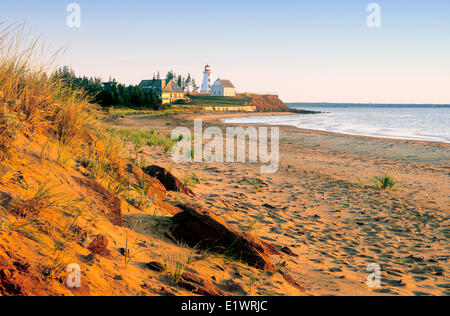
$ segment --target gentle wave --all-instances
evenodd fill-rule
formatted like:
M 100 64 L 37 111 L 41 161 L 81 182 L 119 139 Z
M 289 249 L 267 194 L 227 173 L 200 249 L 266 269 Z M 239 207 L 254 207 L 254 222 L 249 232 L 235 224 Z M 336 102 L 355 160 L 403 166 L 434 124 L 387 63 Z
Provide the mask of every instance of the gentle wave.
M 322 114 L 310 115 L 276 116 L 259 116 L 232 118 L 221 120 L 227 123 L 257 124 L 270 125 L 282 125 L 293 126 L 298 128 L 330 132 L 373 137 L 428 141 L 450 143 L 450 107 L 415 106 L 411 107 L 401 106 L 382 106 L 378 107 L 336 106 L 302 106 L 303 109 L 327 112 Z

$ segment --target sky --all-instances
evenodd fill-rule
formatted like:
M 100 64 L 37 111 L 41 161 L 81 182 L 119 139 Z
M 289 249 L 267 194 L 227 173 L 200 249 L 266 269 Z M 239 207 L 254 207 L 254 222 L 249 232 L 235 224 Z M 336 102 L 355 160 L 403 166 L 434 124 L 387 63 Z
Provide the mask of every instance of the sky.
M 124 83 L 137 84 L 143 79 L 151 79 L 156 71 L 165 74 L 170 70 L 180 74 L 191 73 L 200 85 L 202 79 L 202 72 L 206 64 L 211 64 L 213 71 L 212 77 L 231 80 L 239 92 L 272 93 L 278 94 L 284 102 L 421 103 L 450 104 L 450 1 L 446 0 L 366 0 L 317 0 L 313 1 L 291 0 L 230 0 L 224 1 L 182 0 L 161 1 L 147 0 L 80 0 L 76 1 L 54 0 L 1 0 L 0 5 L 0 20 L 9 23 L 25 23 L 33 36 L 41 36 L 49 53 L 61 47 L 67 47 L 66 53 L 58 59 L 58 65 L 70 65 L 78 75 L 102 77 L 105 81 L 111 76 Z M 74 2 L 80 5 L 81 27 L 67 26 L 67 6 Z M 381 9 L 380 28 L 369 28 L 367 6 L 375 1 Z

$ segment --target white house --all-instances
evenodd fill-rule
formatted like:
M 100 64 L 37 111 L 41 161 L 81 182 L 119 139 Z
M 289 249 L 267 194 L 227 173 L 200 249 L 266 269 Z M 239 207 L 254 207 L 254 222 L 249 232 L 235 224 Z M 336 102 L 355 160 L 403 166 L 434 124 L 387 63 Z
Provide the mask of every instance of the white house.
M 211 96 L 223 96 L 232 97 L 236 96 L 236 89 L 234 85 L 228 80 L 225 80 L 219 79 L 212 85 L 211 90 Z

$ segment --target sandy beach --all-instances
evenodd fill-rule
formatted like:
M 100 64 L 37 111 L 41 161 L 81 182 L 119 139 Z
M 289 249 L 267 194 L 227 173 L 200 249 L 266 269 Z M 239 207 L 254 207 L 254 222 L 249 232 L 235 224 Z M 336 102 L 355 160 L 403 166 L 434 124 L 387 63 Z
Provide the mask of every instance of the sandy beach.
M 286 268 L 306 289 L 301 293 L 287 292 L 273 283 L 258 283 L 258 294 L 270 292 L 283 295 L 449 295 L 448 275 L 450 250 L 449 245 L 449 182 L 450 145 L 446 144 L 371 138 L 281 127 L 280 142 L 281 166 L 277 174 L 261 175 L 257 164 L 227 163 L 174 164 L 169 155 L 159 150 L 145 150 L 149 163 L 156 163 L 167 168 L 180 177 L 188 170 L 194 171 L 203 180 L 194 190 L 199 196 L 192 201 L 206 206 L 233 227 L 245 230 L 279 247 L 287 246 L 294 252 L 293 256 L 286 256 Z M 119 119 L 114 126 L 124 128 L 154 129 L 167 134 L 177 126 L 192 126 L 192 120 L 198 118 L 209 124 L 224 126 L 219 119 L 250 114 L 186 114 L 169 117 L 139 116 Z M 395 176 L 400 185 L 393 191 L 379 191 L 375 186 L 374 178 L 385 173 Z M 368 265 L 376 263 L 382 269 L 382 286 L 378 288 L 367 287 Z M 253 179 L 258 179 L 259 189 L 252 185 Z M 182 200 L 190 200 L 183 196 Z
M 151 308 L 160 305 L 166 313 L 278 313 L 299 308 L 299 298 L 322 296 L 355 297 L 450 296 L 450 89 L 449 1 L 415 1 L 406 7 L 401 1 L 258 1 L 236 2 L 172 1 L 108 2 L 107 10 L 91 0 L 62 4 L 44 0 L 26 3 L 4 0 L 0 5 L 4 18 L 0 20 L 0 296 L 149 297 Z M 187 29 L 188 36 L 177 35 Z

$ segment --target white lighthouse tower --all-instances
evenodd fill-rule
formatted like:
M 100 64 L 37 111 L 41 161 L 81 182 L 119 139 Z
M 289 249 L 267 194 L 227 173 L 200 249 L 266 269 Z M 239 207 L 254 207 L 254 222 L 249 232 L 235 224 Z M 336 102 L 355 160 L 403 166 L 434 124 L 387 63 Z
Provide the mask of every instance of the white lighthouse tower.
M 206 65 L 205 68 L 203 80 L 201 89 L 201 93 L 210 93 L 211 85 L 211 69 L 210 65 Z

